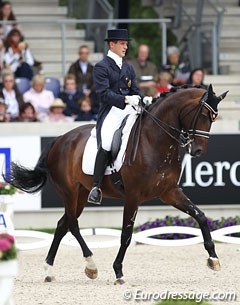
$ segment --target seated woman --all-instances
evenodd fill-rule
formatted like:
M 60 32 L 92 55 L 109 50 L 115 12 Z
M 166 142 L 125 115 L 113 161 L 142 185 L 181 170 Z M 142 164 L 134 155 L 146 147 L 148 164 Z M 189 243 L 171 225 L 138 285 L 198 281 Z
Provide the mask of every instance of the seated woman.
M 37 113 L 37 117 L 40 121 L 44 120 L 45 117 L 48 113 L 50 106 L 54 100 L 54 96 L 52 92 L 48 90 L 44 89 L 45 84 L 45 80 L 43 76 L 39 75 L 35 75 L 32 81 L 32 88 L 23 95 L 24 101 L 26 102 L 30 102 L 33 106 L 35 109 Z
M 25 102 L 20 108 L 19 117 L 14 120 L 16 122 L 38 122 L 38 120 L 36 116 L 36 112 L 33 106 L 30 102 Z
M 201 86 L 205 89 L 207 89 L 207 85 L 205 84 L 204 83 L 204 70 L 201 68 L 195 68 L 195 69 L 191 71 L 189 78 L 187 82 L 187 84 L 189 84 L 195 86 Z
M 27 78 L 31 80 L 33 76 L 33 71 L 34 59 L 29 48 L 28 47 L 27 43 L 23 41 L 23 37 L 21 33 L 18 29 L 12 29 L 9 33 L 6 39 L 5 46 L 4 62 L 6 68 L 10 68 L 15 75 L 15 77 L 23 77 Z
M 66 104 L 66 108 L 64 110 L 64 114 L 68 116 L 72 116 L 76 117 L 79 113 L 80 109 L 79 108 L 78 100 L 85 95 L 82 92 L 77 89 L 76 80 L 75 76 L 72 74 L 67 74 L 64 79 L 64 90 L 59 94 L 59 98 Z
M 9 70 L 3 70 L 2 75 L 3 83 L 3 87 L 0 92 L 0 98 L 1 96 L 4 100 L 7 106 L 7 110 L 12 120 L 18 117 L 20 108 L 23 104 L 24 103 L 22 94 L 20 93 L 15 84 L 14 74 Z
M 16 18 L 14 13 L 13 12 L 11 2 L 7 1 L 1 1 L 0 8 L 0 21 L 16 21 Z M 8 34 L 13 28 L 17 28 L 17 23 L 12 23 L 14 24 L 1 24 L 0 27 L 0 39 L 4 42 Z
M 0 70 L 2 70 L 4 66 L 3 64 L 3 60 L 5 48 L 4 44 L 7 36 L 10 31 L 14 28 L 17 28 L 17 23 L 11 24 L 7 24 L 3 23 L 5 24 L 0 24 Z M 16 18 L 12 10 L 12 7 L 10 2 L 8 1 L 1 1 L 0 8 L 0 21 L 14 21 L 17 19 Z

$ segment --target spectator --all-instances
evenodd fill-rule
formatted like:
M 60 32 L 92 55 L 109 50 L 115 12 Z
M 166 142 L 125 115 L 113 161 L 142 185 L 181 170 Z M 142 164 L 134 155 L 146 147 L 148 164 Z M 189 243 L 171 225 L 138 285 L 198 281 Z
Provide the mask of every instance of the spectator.
M 160 72 L 157 77 L 155 81 L 156 81 L 156 88 L 158 92 L 163 93 L 161 92 L 166 92 L 170 91 L 171 87 L 172 77 L 170 73 L 168 72 Z
M 92 73 L 93 71 L 93 67 L 89 62 L 88 60 L 89 56 L 89 49 L 86 45 L 82 45 L 79 49 L 79 59 L 70 66 L 68 73 L 75 75 L 76 79 L 77 86 L 80 91 L 83 92 L 85 96 L 89 96 L 90 95 L 92 90 L 93 90 L 93 77 Z
M 189 68 L 185 63 L 181 63 L 180 60 L 180 55 L 179 50 L 178 48 L 174 46 L 169 46 L 167 52 L 168 56 L 168 60 L 167 64 L 162 66 L 162 71 L 167 72 L 168 72 L 172 75 L 173 79 L 172 84 L 176 86 L 179 86 L 185 84 L 189 76 L 189 72 L 190 72 Z
M 59 94 L 59 98 L 65 103 L 66 107 L 64 110 L 64 114 L 68 116 L 77 116 L 80 110 L 79 107 L 78 100 L 85 95 L 77 89 L 75 76 L 72 74 L 67 74 L 64 79 L 64 90 Z
M 33 106 L 30 102 L 25 102 L 20 108 L 20 110 L 19 117 L 14 120 L 16 122 L 37 122 L 38 120 L 36 116 L 36 112 L 34 107 Z
M 19 116 L 19 110 L 23 103 L 24 103 L 22 95 L 17 88 L 15 84 L 14 74 L 9 70 L 3 70 L 2 76 L 3 80 L 3 87 L 1 91 L 0 90 L 0 95 L 4 100 L 7 106 L 8 113 L 10 114 L 12 120 Z
M 79 111 L 79 113 L 75 120 L 76 121 L 91 121 L 95 120 L 95 117 L 91 107 L 91 101 L 89 97 L 84 97 L 79 100 L 80 113 Z
M 195 68 L 195 69 L 191 71 L 189 78 L 187 82 L 187 84 L 190 84 L 194 86 L 201 86 L 205 89 L 207 89 L 207 85 L 205 84 L 204 83 L 204 70 L 201 68 Z
M 149 46 L 144 44 L 143 44 L 138 47 L 138 53 L 137 58 L 130 60 L 129 63 L 133 65 L 134 70 L 136 74 L 136 78 L 140 89 L 145 95 L 146 93 L 147 88 L 153 87 L 156 85 L 155 84 L 154 80 L 157 74 L 157 68 L 155 64 L 148 60 L 149 56 Z
M 146 92 L 146 96 L 152 96 L 150 97 L 155 98 L 159 97 L 159 93 L 156 87 L 149 87 L 151 88 L 147 88 Z
M 33 105 L 36 110 L 37 114 L 37 117 L 40 121 L 44 119 L 44 118 L 47 114 L 49 110 L 49 108 L 52 103 L 54 99 L 54 96 L 52 92 L 48 90 L 44 89 L 45 82 L 44 77 L 40 75 L 35 75 L 32 81 L 32 88 L 23 95 L 24 100 L 25 102 L 29 102 Z
M 5 122 L 9 122 L 10 120 L 10 116 L 7 112 L 7 106 L 4 101 L 4 99 L 0 98 L 0 123 Z
M 12 29 L 7 36 L 5 45 L 6 47 L 4 58 L 5 66 L 13 71 L 15 75 L 15 77 L 23 77 L 27 78 L 31 80 L 33 76 L 33 70 L 32 68 L 34 64 L 34 59 L 26 42 L 23 41 L 23 37 L 21 33 L 18 29 Z
M 18 25 L 16 24 L 0 24 L 0 72 L 3 68 L 3 62 L 5 47 L 4 49 L 4 44 L 6 37 L 11 30 Z M 0 21 L 15 21 L 16 19 L 14 14 L 12 11 L 11 3 L 8 1 L 2 1 L 0 5 Z
M 50 111 L 48 116 L 46 118 L 45 116 L 44 122 L 69 122 L 73 121 L 73 119 L 64 115 L 63 113 L 64 107 L 65 109 L 65 105 L 63 102 L 60 98 L 58 98 L 54 100 L 50 106 Z
M 0 5 L 0 21 L 16 21 L 16 18 L 12 10 L 12 7 L 11 2 L 7 1 L 2 1 Z M 4 42 L 6 38 L 9 33 L 12 29 L 17 27 L 17 23 L 12 23 L 14 24 L 1 24 L 0 27 L 0 39 Z

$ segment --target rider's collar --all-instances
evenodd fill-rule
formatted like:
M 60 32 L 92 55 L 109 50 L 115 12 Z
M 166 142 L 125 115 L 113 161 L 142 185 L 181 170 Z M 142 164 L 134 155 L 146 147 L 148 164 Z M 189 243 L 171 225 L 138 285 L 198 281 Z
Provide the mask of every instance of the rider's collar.
M 107 54 L 107 56 L 113 59 L 117 65 L 118 66 L 121 68 L 122 64 L 122 57 L 119 56 L 115 53 L 110 50 L 109 50 Z

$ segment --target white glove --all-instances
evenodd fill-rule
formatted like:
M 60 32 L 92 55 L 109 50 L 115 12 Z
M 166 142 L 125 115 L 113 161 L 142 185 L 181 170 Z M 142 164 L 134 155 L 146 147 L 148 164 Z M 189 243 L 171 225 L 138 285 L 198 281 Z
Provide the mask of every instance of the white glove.
M 141 98 L 139 95 L 134 95 L 130 96 L 125 96 L 125 103 L 126 103 L 132 106 L 138 106 Z
M 149 105 L 153 104 L 152 103 L 152 99 L 154 99 L 150 96 L 145 96 L 143 99 L 143 103 L 148 106 Z

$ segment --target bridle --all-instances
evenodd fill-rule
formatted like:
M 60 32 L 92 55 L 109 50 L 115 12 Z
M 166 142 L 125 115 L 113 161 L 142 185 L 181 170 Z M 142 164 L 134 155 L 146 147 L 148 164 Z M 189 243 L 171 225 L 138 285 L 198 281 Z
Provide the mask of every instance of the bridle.
M 166 123 L 159 119 L 146 109 L 146 105 L 142 107 L 142 112 L 147 113 L 149 117 L 153 120 L 153 122 L 163 130 L 167 135 L 173 139 L 178 143 L 180 147 L 186 147 L 194 141 L 196 137 L 203 137 L 209 139 L 210 133 L 206 131 L 196 129 L 196 125 L 204 107 L 208 110 L 211 122 L 214 122 L 216 119 L 218 114 L 207 102 L 208 96 L 208 92 L 205 92 L 196 106 L 183 115 L 180 119 L 182 121 L 186 117 L 190 115 L 194 110 L 195 112 L 192 121 L 188 130 L 181 130 Z M 178 139 L 171 131 L 179 134 Z

